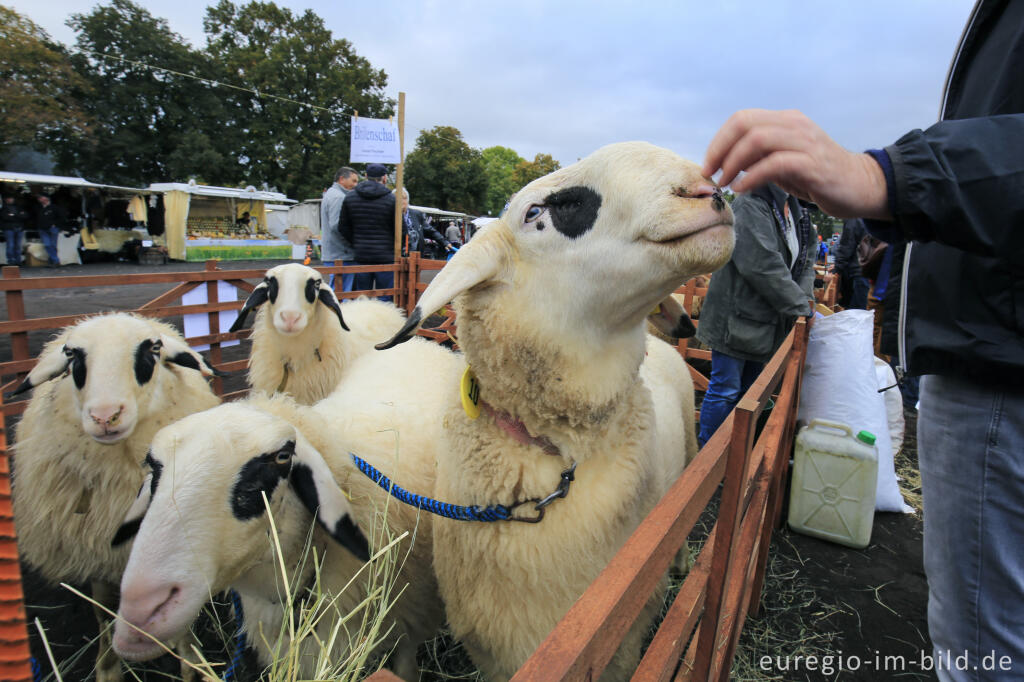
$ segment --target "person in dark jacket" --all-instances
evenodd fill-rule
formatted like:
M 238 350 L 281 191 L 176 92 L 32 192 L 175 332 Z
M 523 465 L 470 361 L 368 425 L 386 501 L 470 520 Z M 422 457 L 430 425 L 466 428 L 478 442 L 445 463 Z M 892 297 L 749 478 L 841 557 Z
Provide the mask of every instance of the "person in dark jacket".
M 57 249 L 58 236 L 61 230 L 67 227 L 66 215 L 62 208 L 52 202 L 49 196 L 41 194 L 38 198 L 39 205 L 35 215 L 36 228 L 47 252 L 48 258 L 48 267 L 56 267 L 60 265 Z
M 386 187 L 387 175 L 386 168 L 380 164 L 369 164 L 367 168 L 367 180 L 358 183 L 342 204 L 339 221 L 339 230 L 343 238 L 353 247 L 356 265 L 394 264 L 395 250 L 395 199 L 391 191 Z M 359 273 L 355 276 L 353 291 L 394 288 L 394 271 Z M 381 296 L 380 300 L 393 301 L 393 296 Z
M 810 301 L 813 297 L 814 265 L 818 244 L 808 216 L 795 197 L 789 196 L 777 186 L 769 184 L 737 197 L 733 203 L 736 244 L 731 260 L 711 277 L 696 337 L 712 349 L 711 375 L 701 408 L 698 444 L 702 447 L 722 423 L 788 334 L 797 317 L 813 315 Z
M 870 285 L 866 277 L 862 275 L 861 268 L 858 257 L 858 246 L 867 232 L 862 219 L 851 219 L 845 221 L 836 254 L 835 263 L 835 269 L 840 278 L 840 294 L 838 302 L 845 309 L 866 309 Z
M 939 122 L 924 130 L 913 130 L 887 147 L 862 154 L 846 151 L 800 112 L 743 111 L 733 115 L 709 144 L 703 172 L 709 176 L 722 167 L 721 181 L 739 191 L 771 180 L 816 203 L 829 215 L 866 218 L 867 231 L 890 244 L 905 241 L 898 334 L 900 363 L 907 372 L 921 377 L 918 437 L 924 513 L 924 564 L 929 586 L 929 630 L 935 654 L 966 658 L 958 669 L 936 671 L 945 680 L 1019 680 L 1024 658 L 1024 412 L 1024 248 L 1019 231 L 1024 210 L 1024 86 L 1024 1 L 979 0 L 974 7 L 947 76 Z M 986 661 L 1010 661 L 1010 668 L 985 668 Z M 749 172 L 733 184 L 740 169 Z
M 16 266 L 22 264 L 22 240 L 29 218 L 28 214 L 22 207 L 17 204 L 16 199 L 13 195 L 5 195 L 3 207 L 0 211 L 0 228 L 3 232 L 6 244 L 6 264 Z
M 418 251 L 423 252 L 426 238 L 432 239 L 439 244 L 447 251 L 452 249 L 451 245 L 445 237 L 429 223 L 422 212 L 414 209 L 409 209 L 409 191 L 403 187 L 403 222 L 408 241 L 408 252 Z

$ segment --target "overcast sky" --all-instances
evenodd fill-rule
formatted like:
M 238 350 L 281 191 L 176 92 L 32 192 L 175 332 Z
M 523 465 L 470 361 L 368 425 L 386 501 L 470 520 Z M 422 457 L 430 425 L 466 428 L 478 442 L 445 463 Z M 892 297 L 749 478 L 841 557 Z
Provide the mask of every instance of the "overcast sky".
M 357 52 L 389 75 L 388 94 L 407 93 L 406 151 L 420 130 L 439 125 L 454 125 L 473 148 L 506 145 L 530 160 L 537 153 L 550 153 L 565 166 L 606 143 L 635 139 L 651 141 L 699 162 L 714 132 L 737 108 L 801 108 L 847 148 L 859 150 L 888 144 L 910 129 L 936 121 L 942 85 L 973 0 L 858 0 L 854 2 L 767 0 L 679 0 L 659 3 L 441 0 L 300 2 L 276 0 L 298 12 L 311 7 L 337 36 L 351 40 Z M 98 2 L 87 0 L 3 0 L 66 44 L 74 44 L 74 33 L 63 23 L 71 13 L 88 12 Z M 197 47 L 205 45 L 202 23 L 207 0 L 142 0 L 141 4 Z

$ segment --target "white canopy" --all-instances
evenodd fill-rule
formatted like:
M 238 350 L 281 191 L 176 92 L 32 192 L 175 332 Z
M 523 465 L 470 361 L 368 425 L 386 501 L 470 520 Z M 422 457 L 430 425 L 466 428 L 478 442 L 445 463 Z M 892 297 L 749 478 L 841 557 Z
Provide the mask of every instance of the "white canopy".
M 251 186 L 244 188 L 232 188 L 201 185 L 190 182 L 188 183 L 154 183 L 149 186 L 149 191 L 164 193 L 172 191 L 179 191 L 193 195 L 270 202 L 281 204 L 286 204 L 296 203 L 296 200 L 287 198 L 284 194 L 276 192 L 260 191 Z
M 67 186 L 87 188 L 96 188 L 113 189 L 136 193 L 147 193 L 146 189 L 95 183 L 86 180 L 80 177 L 47 175 L 6 171 L 0 171 L 0 182 L 7 182 L 21 184 L 48 185 L 57 186 Z

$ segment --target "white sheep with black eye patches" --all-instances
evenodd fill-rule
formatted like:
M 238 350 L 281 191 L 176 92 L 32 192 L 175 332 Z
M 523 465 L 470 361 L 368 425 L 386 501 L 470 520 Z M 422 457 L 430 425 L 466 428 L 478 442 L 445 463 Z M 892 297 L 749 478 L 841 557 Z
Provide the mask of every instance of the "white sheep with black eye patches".
M 362 297 L 341 304 L 318 270 L 294 263 L 277 266 L 267 271 L 264 279 L 248 297 L 230 331 L 241 329 L 251 311 L 258 309 L 253 331 L 248 380 L 252 388 L 269 393 L 285 392 L 305 404 L 311 404 L 327 396 L 338 384 L 351 364 L 370 350 L 376 341 L 397 331 L 405 322 L 404 312 L 392 304 Z
M 219 402 L 205 379 L 215 372 L 201 355 L 191 350 L 174 327 L 152 319 L 120 313 L 90 317 L 64 330 L 43 348 L 37 363 L 16 392 L 35 390 L 17 429 L 14 448 L 15 469 L 13 493 L 20 557 L 35 568 L 50 582 L 91 583 L 94 598 L 112 607 L 116 602 L 117 589 L 130 547 L 111 548 L 110 539 L 120 526 L 125 507 L 135 496 L 145 473 L 139 465 L 156 431 L 186 414 L 209 408 Z M 116 657 L 100 657 L 96 677 L 103 682 L 120 679 L 120 664 Z M 109 648 L 101 641 L 100 652 Z
M 459 344 L 474 375 L 482 412 L 475 419 L 464 414 L 453 385 L 437 469 L 436 498 L 504 503 L 550 495 L 564 470 L 577 465 L 568 494 L 548 506 L 539 524 L 437 523 L 434 535 L 434 562 L 451 629 L 489 680 L 509 679 L 585 590 L 696 453 L 692 380 L 682 359 L 670 346 L 644 334 L 644 320 L 656 310 L 655 322 L 669 330 L 686 334 L 683 309 L 665 299 L 690 276 L 714 270 L 728 261 L 733 247 L 732 214 L 716 185 L 693 163 L 644 142 L 607 145 L 583 160 L 528 184 L 516 194 L 501 218 L 489 224 L 458 252 L 426 289 L 402 331 L 377 348 L 387 349 L 410 338 L 425 315 L 452 300 L 457 313 Z M 629 679 L 646 632 L 660 605 L 661 590 L 650 601 L 600 679 Z M 525 586 L 516 600 L 494 600 L 512 585 Z
M 431 374 L 420 371 L 424 360 L 456 377 L 461 364 L 457 355 L 423 339 L 386 353 L 376 353 L 359 360 L 334 394 L 312 406 L 301 405 L 288 396 L 258 394 L 186 418 L 157 433 L 146 461 L 153 477 L 127 509 L 115 542 L 135 541 L 123 580 L 120 616 L 114 639 L 115 649 L 126 658 L 144 660 L 159 654 L 160 649 L 128 624 L 134 625 L 167 642 L 185 633 L 209 595 L 230 587 L 240 594 L 249 640 L 263 666 L 291 644 L 274 641 L 289 610 L 279 601 L 282 587 L 266 509 L 269 504 L 289 575 L 303 596 L 315 568 L 302 551 L 312 526 L 312 542 L 323 562 L 319 575 L 322 594 L 337 600 L 338 612 L 329 611 L 317 626 L 317 637 L 326 642 L 338 620 L 366 598 L 366 575 L 357 576 L 367 555 L 366 539 L 379 548 L 379 525 L 385 514 L 392 536 L 409 533 L 401 544 L 394 593 L 402 596 L 389 612 L 385 627 L 392 629 L 379 651 L 391 651 L 391 667 L 406 680 L 417 680 L 416 647 L 434 637 L 443 622 L 443 609 L 432 570 L 432 518 L 394 500 L 355 467 L 348 453 L 355 452 L 414 491 L 429 495 L 434 485 L 436 449 L 443 427 L 441 389 Z M 313 678 L 318 643 L 307 640 L 298 645 L 300 678 Z M 349 654 L 347 637 L 340 636 L 330 658 L 337 662 Z

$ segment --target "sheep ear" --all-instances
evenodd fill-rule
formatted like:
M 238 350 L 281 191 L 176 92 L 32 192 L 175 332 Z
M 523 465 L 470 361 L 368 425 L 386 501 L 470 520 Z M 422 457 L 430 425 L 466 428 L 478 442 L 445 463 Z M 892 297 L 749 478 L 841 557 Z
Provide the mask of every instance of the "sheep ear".
M 404 326 L 388 341 L 375 346 L 377 350 L 386 350 L 410 339 L 426 317 L 462 293 L 480 284 L 496 278 L 513 253 L 512 235 L 504 224 L 491 223 L 487 230 L 480 233 L 458 251 L 431 282 L 423 293 Z
M 257 285 L 246 300 L 235 321 L 229 329 L 230 332 L 235 332 L 242 328 L 250 312 L 267 301 L 269 296 L 268 287 L 268 283 L 265 281 Z
M 661 301 L 657 308 L 647 318 L 650 323 L 663 334 L 669 337 L 682 339 L 694 337 L 696 328 L 691 319 L 677 299 L 670 295 Z
M 51 352 L 42 354 L 35 366 L 15 390 L 6 395 L 10 397 L 23 393 L 45 382 L 64 375 L 72 359 L 64 354 L 64 345 L 52 347 Z
M 342 328 L 346 331 L 350 331 L 345 322 L 342 315 L 340 304 L 329 285 L 322 283 L 319 289 L 318 296 L 320 301 L 334 312 L 337 317 Z
M 137 496 L 128 511 L 122 523 L 111 542 L 112 547 L 120 546 L 132 538 L 137 534 L 144 516 L 150 504 L 152 496 L 152 485 L 153 473 L 149 472 L 145 478 Z
M 332 538 L 362 561 L 369 561 L 369 546 L 366 538 L 355 523 L 350 504 L 344 492 L 340 489 L 327 464 L 317 450 L 299 434 L 290 474 L 290 484 L 304 505 L 315 517 L 318 523 L 330 534 Z
M 229 374 L 216 369 L 209 364 L 205 358 L 178 339 L 167 335 L 161 335 L 164 361 L 198 371 L 204 376 L 215 376 L 222 377 L 229 376 Z

